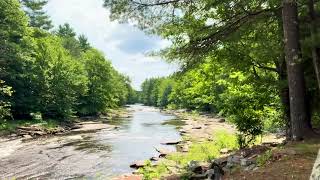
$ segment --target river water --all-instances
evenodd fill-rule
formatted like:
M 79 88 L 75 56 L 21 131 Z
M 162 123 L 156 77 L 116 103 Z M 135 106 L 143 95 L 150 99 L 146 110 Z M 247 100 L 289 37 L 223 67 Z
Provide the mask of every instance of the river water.
M 109 179 L 115 176 L 129 173 L 133 171 L 129 166 L 133 161 L 148 159 L 153 156 L 158 155 L 154 147 L 162 147 L 161 142 L 180 140 L 180 136 L 175 126 L 171 125 L 164 125 L 164 123 L 173 119 L 176 117 L 161 113 L 157 110 L 149 107 L 138 105 L 134 105 L 129 107 L 132 112 L 132 117 L 123 119 L 115 119 L 107 123 L 120 127 L 112 130 L 103 130 L 93 133 L 54 137 L 39 139 L 28 142 L 22 142 L 18 140 L 3 142 L 0 145 L 0 170 L 0 179 L 102 179 Z M 171 150 L 175 150 L 175 146 L 165 146 L 164 148 Z

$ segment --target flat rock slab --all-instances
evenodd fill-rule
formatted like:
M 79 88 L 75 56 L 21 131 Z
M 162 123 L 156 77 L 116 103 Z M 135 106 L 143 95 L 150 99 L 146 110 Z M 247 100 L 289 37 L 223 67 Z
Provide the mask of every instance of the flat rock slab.
M 112 127 L 112 126 L 105 124 L 97 122 L 87 122 L 83 123 L 84 122 L 77 124 L 79 128 L 71 130 L 71 132 L 87 132 L 100 130 L 105 129 Z

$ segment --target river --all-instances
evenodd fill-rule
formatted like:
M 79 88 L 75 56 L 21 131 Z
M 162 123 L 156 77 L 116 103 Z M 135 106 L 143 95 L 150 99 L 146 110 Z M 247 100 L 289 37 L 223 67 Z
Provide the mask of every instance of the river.
M 118 126 L 117 129 L 109 130 L 103 130 L 92 133 L 63 136 L 58 136 L 47 138 L 42 138 L 26 142 L 21 142 L 21 140 L 16 140 L 0 143 L 0 152 L 4 152 L 0 156 L 0 179 L 83 179 L 109 179 L 112 177 L 132 172 L 133 170 L 129 166 L 133 161 L 144 160 L 158 155 L 154 147 L 163 147 L 162 142 L 180 140 L 180 136 L 175 126 L 171 125 L 162 124 L 176 117 L 164 114 L 153 108 L 140 105 L 133 105 L 128 108 L 132 111 L 132 117 L 128 118 L 110 120 L 109 124 Z M 175 150 L 175 146 L 164 146 L 167 149 Z

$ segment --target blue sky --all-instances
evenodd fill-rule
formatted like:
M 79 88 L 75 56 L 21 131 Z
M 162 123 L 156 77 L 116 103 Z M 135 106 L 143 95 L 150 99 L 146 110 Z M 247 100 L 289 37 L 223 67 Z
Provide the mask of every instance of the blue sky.
M 78 34 L 83 34 L 87 36 L 90 43 L 96 48 L 104 52 L 107 58 L 112 61 L 113 66 L 118 70 L 131 78 L 133 87 L 139 89 L 141 84 L 146 78 L 164 76 L 169 75 L 177 69 L 177 66 L 172 64 L 168 64 L 159 58 L 155 57 L 149 57 L 145 55 L 148 52 L 160 49 L 169 45 L 169 42 L 163 40 L 158 37 L 147 35 L 136 28 L 128 24 L 120 24 L 116 22 L 111 22 L 108 17 L 109 13 L 107 9 L 103 8 L 103 0 L 49 0 L 46 10 L 56 27 L 61 24 L 68 23 L 73 27 Z

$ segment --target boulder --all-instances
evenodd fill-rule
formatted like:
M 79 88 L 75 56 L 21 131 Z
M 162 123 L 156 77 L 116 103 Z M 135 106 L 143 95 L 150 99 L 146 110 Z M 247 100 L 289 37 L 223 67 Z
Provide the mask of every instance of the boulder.
M 220 123 L 224 123 L 226 120 L 223 118 L 221 118 L 221 120 L 220 118 L 218 122 Z

